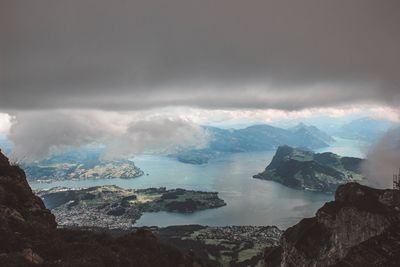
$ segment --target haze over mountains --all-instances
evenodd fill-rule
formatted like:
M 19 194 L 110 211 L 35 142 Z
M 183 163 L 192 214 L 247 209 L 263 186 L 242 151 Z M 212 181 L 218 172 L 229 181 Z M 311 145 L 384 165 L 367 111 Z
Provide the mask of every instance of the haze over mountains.
M 206 148 L 202 149 L 184 151 L 172 156 L 185 163 L 200 164 L 205 163 L 210 159 L 218 156 L 218 154 L 254 151 L 259 151 L 274 150 L 280 145 L 287 144 L 298 147 L 302 147 L 310 149 L 314 149 L 329 146 L 329 144 L 334 142 L 334 139 L 322 131 L 312 126 L 308 126 L 304 124 L 300 124 L 290 129 L 284 129 L 267 125 L 255 125 L 247 127 L 243 129 L 222 129 L 214 127 L 204 127 L 210 135 L 210 140 Z
M 343 138 L 350 139 L 360 140 L 370 142 L 375 142 L 384 136 L 387 131 L 392 128 L 396 127 L 396 124 L 392 123 L 388 121 L 379 120 L 366 117 L 360 118 L 352 121 L 342 126 L 336 130 L 336 135 Z
M 202 126 L 208 136 L 208 141 L 204 148 L 196 149 L 181 147 L 177 151 L 168 155 L 184 163 L 195 164 L 205 164 L 210 160 L 231 153 L 266 151 L 272 151 L 283 145 L 312 150 L 328 147 L 335 143 L 335 137 L 316 127 L 302 122 L 285 129 L 265 124 L 259 124 L 237 129 L 226 129 L 209 126 Z M 46 159 L 30 162 L 24 162 L 24 159 L 17 159 L 25 168 L 29 180 L 80 179 L 92 179 L 116 176 L 120 177 L 133 178 L 143 174 L 139 166 L 135 166 L 129 161 L 125 161 L 130 157 L 126 157 L 119 160 L 109 160 L 104 158 L 105 146 L 93 145 L 87 147 L 54 154 Z M 371 145 L 379 140 L 385 131 L 396 125 L 387 121 L 368 118 L 361 118 L 336 126 L 335 130 L 329 129 L 330 132 L 341 138 L 363 141 Z M 12 143 L 4 134 L 0 139 L 0 145 L 7 154 L 12 155 Z M 129 168 L 119 171 L 115 168 L 125 166 Z M 129 163 L 134 167 L 129 167 Z

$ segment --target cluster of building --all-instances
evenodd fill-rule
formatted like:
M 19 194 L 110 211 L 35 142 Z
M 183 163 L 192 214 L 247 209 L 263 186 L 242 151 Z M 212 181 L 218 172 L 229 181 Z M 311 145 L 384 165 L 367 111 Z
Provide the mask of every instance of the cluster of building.
M 29 165 L 25 166 L 26 171 L 29 179 L 38 182 L 44 183 L 56 180 L 61 180 L 100 179 L 125 178 L 123 179 L 135 178 L 144 175 L 144 172 L 131 161 L 125 160 L 120 161 L 104 162 L 100 161 L 96 164 L 83 163 L 79 164 L 63 163 L 58 163 L 50 165 L 41 165 L 38 163 L 32 163 Z
M 282 231 L 278 228 L 274 226 L 225 226 L 223 227 L 208 227 L 204 229 L 199 231 L 196 235 L 196 239 L 222 239 L 234 242 L 245 242 L 258 243 L 269 244 L 273 246 L 277 245 L 282 234 Z
M 123 178 L 133 178 L 141 176 L 144 174 L 142 170 L 135 166 L 133 162 L 127 161 L 123 161 L 119 162 L 118 161 L 114 162 L 104 163 L 91 167 L 93 168 L 87 168 L 80 166 L 77 167 L 74 172 L 70 173 L 69 176 L 70 178 L 91 179 L 95 178 L 102 179 Z
M 127 230 L 131 229 L 138 218 L 140 218 L 142 214 L 139 210 L 134 209 L 130 209 L 128 213 L 121 216 L 116 216 L 108 215 L 104 210 L 100 210 L 96 207 L 90 207 L 76 206 L 70 209 L 60 206 L 60 207 L 53 209 L 52 212 L 55 215 L 57 223 L 61 226 L 68 227 L 78 227 L 118 229 Z

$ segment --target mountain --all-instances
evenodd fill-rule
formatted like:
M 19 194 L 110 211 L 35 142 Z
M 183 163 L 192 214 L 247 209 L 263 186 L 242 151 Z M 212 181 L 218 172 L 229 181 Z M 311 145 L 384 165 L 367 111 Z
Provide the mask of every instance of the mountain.
M 210 148 L 217 151 L 226 152 L 260 151 L 273 149 L 280 145 L 285 144 L 302 147 L 306 147 L 312 149 L 324 147 L 328 146 L 328 144 L 310 132 L 304 131 L 301 128 L 300 131 L 296 131 L 279 128 L 268 125 L 263 125 L 255 125 L 242 129 L 225 130 L 208 127 L 207 130 L 211 132 L 213 138 L 209 145 Z
M 267 249 L 265 255 L 265 267 L 272 267 L 283 266 L 287 267 L 296 266 L 330 266 L 334 267 L 379 266 L 399 266 L 400 258 L 400 190 L 380 190 L 371 188 L 355 183 L 350 183 L 339 186 L 335 194 L 335 200 L 327 203 L 318 210 L 315 217 L 304 219 L 294 226 L 287 229 L 282 235 L 279 248 Z
M 243 129 L 222 129 L 214 127 L 205 127 L 211 137 L 208 146 L 203 149 L 198 149 L 182 151 L 172 156 L 185 163 L 199 164 L 207 163 L 210 159 L 214 158 L 223 153 L 236 153 L 241 152 L 264 151 L 276 149 L 279 145 L 289 145 L 298 147 L 302 147 L 310 149 L 315 149 L 329 146 L 329 143 L 334 142 L 333 138 L 315 127 L 302 124 L 296 127 L 288 129 L 284 129 L 263 124 L 251 126 Z
M 363 179 L 360 168 L 363 160 L 358 158 L 345 157 L 341 157 L 333 153 L 328 152 L 324 153 L 315 153 L 306 150 L 284 146 L 280 146 L 277 150 L 271 162 L 262 173 L 252 176 L 255 178 L 274 181 L 293 188 L 306 190 L 330 192 L 334 192 L 339 185 L 352 181 L 358 181 Z
M 290 130 L 298 135 L 302 135 L 313 136 L 317 139 L 321 140 L 326 143 L 330 144 L 335 142 L 335 139 L 328 134 L 314 126 L 310 125 L 307 125 L 303 123 L 298 123 L 300 124 L 288 129 Z
M 27 182 L 24 171 L 17 166 L 12 166 L 4 155 L 0 151 L 0 266 L 105 266 L 172 266 L 202 266 L 201 262 L 195 259 L 193 255 L 185 255 L 176 249 L 160 242 L 152 232 L 142 229 L 120 237 L 113 237 L 106 233 L 97 233 L 83 230 L 57 229 L 54 215 L 45 207 L 41 199 L 33 193 Z
M 379 120 L 365 117 L 358 119 L 354 120 L 344 125 L 337 131 L 336 135 L 342 138 L 348 139 L 359 140 L 369 142 L 377 142 L 390 128 L 394 126 L 394 124 L 387 121 Z

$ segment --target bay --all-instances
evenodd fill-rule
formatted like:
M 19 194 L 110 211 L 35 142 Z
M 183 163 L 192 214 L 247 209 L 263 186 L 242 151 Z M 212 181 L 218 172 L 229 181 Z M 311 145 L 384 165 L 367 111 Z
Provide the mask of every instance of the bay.
M 76 188 L 114 184 L 124 188 L 147 188 L 152 187 L 181 188 L 194 190 L 211 191 L 219 192 L 219 196 L 226 201 L 227 206 L 215 209 L 200 211 L 190 214 L 182 214 L 166 212 L 146 213 L 137 221 L 136 226 L 158 226 L 162 227 L 171 225 L 198 224 L 214 226 L 235 225 L 275 225 L 283 229 L 292 226 L 304 217 L 312 217 L 315 213 L 324 203 L 333 199 L 333 194 L 304 191 L 292 189 L 275 182 L 253 179 L 252 176 L 263 170 L 270 163 L 275 151 L 267 151 L 263 152 L 247 152 L 224 155 L 203 165 L 196 165 L 186 164 L 165 156 L 147 155 L 142 155 L 134 158 L 135 164 L 145 172 L 143 176 L 133 179 L 109 179 L 56 181 L 49 184 L 31 183 L 32 188 L 37 189 L 58 186 Z M 364 157 L 364 152 L 366 148 L 366 144 L 351 140 L 336 138 L 337 142 L 329 147 L 317 151 L 320 152 L 330 151 L 345 156 Z

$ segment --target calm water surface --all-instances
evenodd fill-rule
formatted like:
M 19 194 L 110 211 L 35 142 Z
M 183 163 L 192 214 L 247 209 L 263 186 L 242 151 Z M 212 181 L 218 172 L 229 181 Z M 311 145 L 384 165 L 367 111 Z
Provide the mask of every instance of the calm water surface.
M 148 174 L 134 179 L 112 179 L 69 181 L 59 181 L 48 184 L 30 183 L 34 189 L 47 188 L 57 186 L 74 187 L 85 187 L 112 184 L 126 188 L 142 188 L 155 187 L 180 188 L 219 192 L 219 196 L 226 201 L 227 206 L 215 209 L 200 211 L 190 214 L 181 214 L 165 212 L 151 213 L 145 213 L 137 223 L 137 226 L 153 225 L 162 226 L 185 224 L 199 224 L 216 226 L 229 225 L 276 225 L 283 229 L 297 223 L 301 218 L 313 216 L 317 209 L 327 201 L 331 201 L 334 197 L 329 194 L 302 191 L 291 189 L 274 182 L 251 178 L 255 174 L 262 171 L 269 163 L 274 155 L 275 151 L 262 152 L 240 153 L 223 156 L 204 165 L 194 165 L 181 163 L 168 157 L 147 155 L 139 156 L 134 159 L 136 165 Z M 318 152 L 330 151 L 345 156 L 364 157 L 363 152 L 365 145 L 358 142 L 337 138 L 337 142 L 331 147 L 319 150 Z

